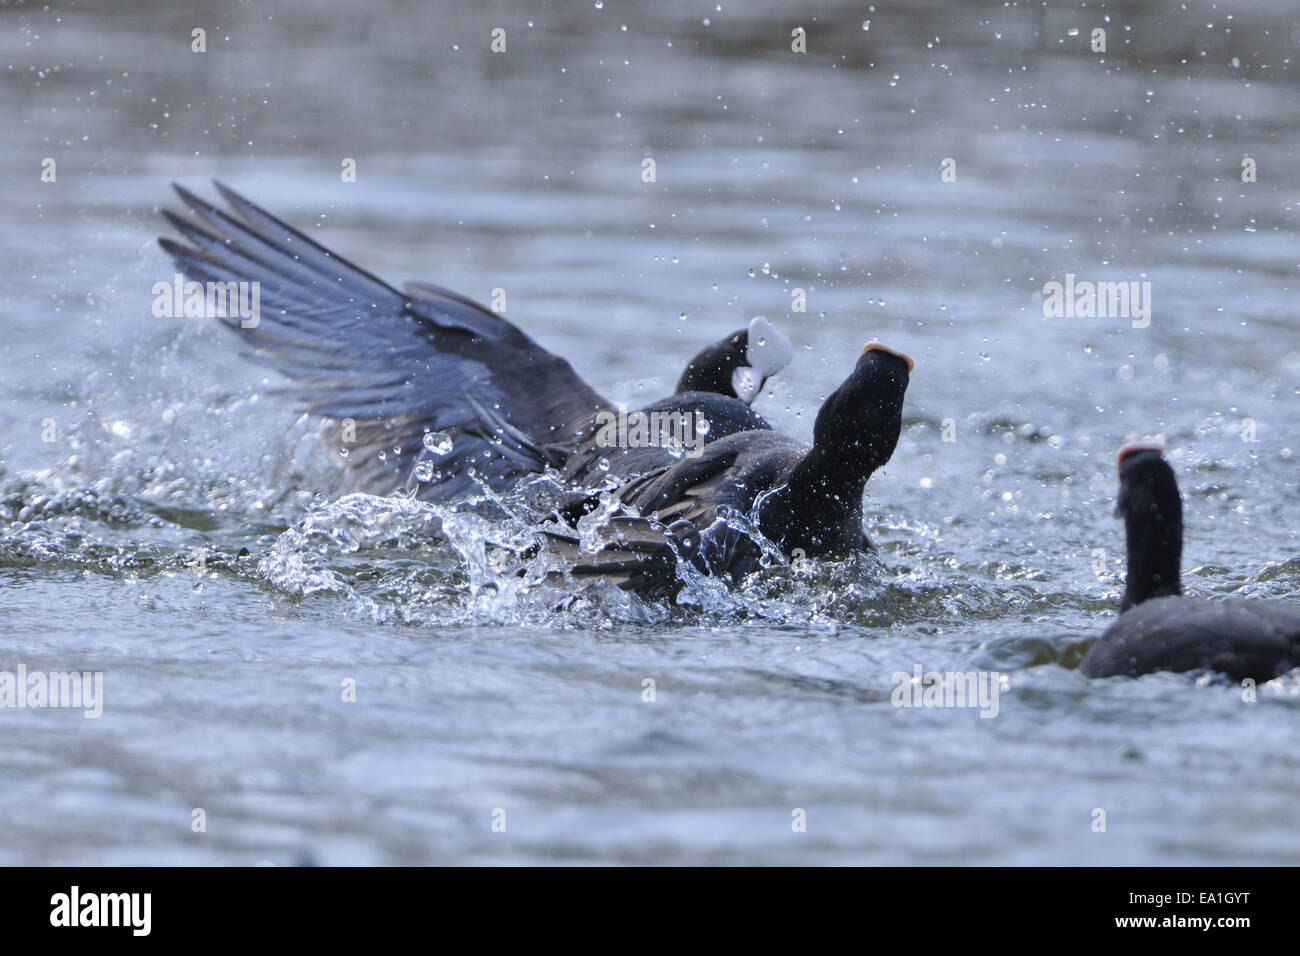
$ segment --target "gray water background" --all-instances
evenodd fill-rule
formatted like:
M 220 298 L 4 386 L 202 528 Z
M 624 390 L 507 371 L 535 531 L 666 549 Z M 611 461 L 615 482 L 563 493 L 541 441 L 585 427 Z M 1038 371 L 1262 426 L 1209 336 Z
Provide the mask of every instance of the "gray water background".
M 1298 597 L 1300 308 L 1295 304 L 1300 18 L 1293 3 L 741 3 L 177 4 L 0 5 L 0 269 L 0 669 L 103 670 L 105 713 L 0 709 L 0 863 L 1300 863 L 1299 679 L 1280 678 L 1247 704 L 1235 685 L 1171 675 L 1089 683 L 1074 667 L 1113 616 L 1122 587 L 1123 529 L 1112 517 L 1115 451 L 1127 440 L 1165 441 L 1187 499 L 1186 587 L 1195 594 Z M 309 421 L 212 321 L 153 318 L 151 286 L 174 271 L 155 245 L 173 179 L 209 195 L 214 175 L 391 281 L 428 278 L 480 299 L 505 288 L 510 317 L 612 399 L 636 403 L 668 392 L 687 355 L 761 313 L 795 341 L 796 357 L 755 406 L 779 428 L 807 438 L 817 406 L 874 338 L 916 359 L 899 450 L 868 487 L 867 517 L 881 559 L 775 570 L 742 594 L 689 588 L 681 607 L 596 593 L 559 612 L 547 597 L 493 587 L 493 553 L 518 530 L 348 494 Z M 891 707 L 892 674 L 916 667 L 1008 674 L 996 719 L 967 710 Z M 1151 282 L 1152 320 L 1044 317 L 1042 287 L 1065 277 Z M 340 182 L 342 158 L 357 159 L 358 182 Z M 507 53 L 489 52 L 492 28 L 506 29 Z M 207 29 L 207 53 L 190 52 L 193 27 Z M 796 25 L 807 29 L 807 55 L 789 49 Z M 1107 30 L 1107 54 L 1088 49 L 1095 26 Z M 1257 161 L 1258 182 L 1240 181 L 1244 156 Z M 957 183 L 939 181 L 946 157 L 957 159 Z M 39 181 L 44 158 L 57 160 L 57 182 Z M 808 312 L 791 312 L 793 288 L 806 290 Z

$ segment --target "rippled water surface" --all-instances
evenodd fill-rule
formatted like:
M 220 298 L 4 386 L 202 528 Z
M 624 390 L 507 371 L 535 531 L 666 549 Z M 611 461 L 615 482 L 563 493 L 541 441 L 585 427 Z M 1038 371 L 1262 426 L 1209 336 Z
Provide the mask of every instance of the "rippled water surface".
M 5 202 L 0 207 L 0 669 L 103 671 L 105 713 L 0 709 L 0 863 L 1300 863 L 1300 676 L 1277 679 L 1248 704 L 1230 683 L 1171 675 L 1089 682 L 1074 669 L 1090 641 L 1113 617 L 1123 581 L 1123 528 L 1112 518 L 1115 449 L 1135 438 L 1166 442 L 1187 502 L 1186 587 L 1195 594 L 1299 597 L 1300 307 L 1296 306 L 1300 19 L 1291 3 L 1217 4 L 819 3 L 797 17 L 778 3 L 375 4 L 278 3 L 0 5 Z M 755 405 L 777 427 L 808 438 L 816 408 L 870 338 L 907 350 L 916 360 L 898 452 L 868 486 L 867 516 L 879 557 L 770 569 L 740 592 L 692 581 L 674 604 L 605 591 L 523 586 L 508 572 L 531 527 L 473 508 L 441 509 L 350 493 L 310 421 L 214 322 L 153 318 L 151 285 L 174 271 L 154 242 L 174 179 L 206 193 L 215 175 L 392 281 L 429 278 L 481 299 L 505 288 L 510 317 L 612 399 L 638 403 L 669 391 L 686 357 L 758 313 L 781 324 L 797 353 Z M 916 668 L 1007 674 L 997 713 L 891 706 L 892 674 Z M 1122 318 L 1044 318 L 1042 287 L 1065 277 L 1152 283 L 1149 328 Z M 1089 51 L 1092 28 L 1107 30 L 1107 54 Z M 789 50 L 796 25 L 807 28 L 807 55 Z M 508 31 L 505 55 L 487 49 L 496 26 Z M 207 29 L 207 53 L 190 52 L 193 27 Z M 358 182 L 339 181 L 344 157 L 357 160 Z M 1241 182 L 1242 158 L 1256 160 L 1258 182 Z M 57 161 L 57 182 L 39 182 L 44 158 Z M 957 182 L 940 182 L 943 159 L 956 159 Z

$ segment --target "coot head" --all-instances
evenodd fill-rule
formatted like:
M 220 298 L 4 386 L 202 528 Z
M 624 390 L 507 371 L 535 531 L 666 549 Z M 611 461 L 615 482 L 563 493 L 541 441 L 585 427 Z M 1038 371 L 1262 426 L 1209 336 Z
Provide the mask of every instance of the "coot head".
M 1174 472 L 1164 457 L 1163 449 L 1153 445 L 1129 445 L 1120 451 L 1117 463 L 1120 485 L 1115 514 L 1125 520 L 1128 561 L 1125 593 L 1121 610 L 1125 610 L 1150 598 L 1181 593 L 1180 572 L 1183 531 L 1182 504 Z
M 869 343 L 863 350 L 853 370 L 841 386 L 826 399 L 819 412 L 814 427 L 814 449 L 822 457 L 843 471 L 845 478 L 854 479 L 867 476 L 887 462 L 893 454 L 900 432 L 903 400 L 914 365 L 909 357 L 877 343 Z
M 749 405 L 757 397 L 767 379 L 785 367 L 794 353 L 788 339 L 763 317 L 754 317 L 747 327 L 706 348 L 690 361 L 676 387 L 677 394 L 692 391 L 716 393 L 737 398 Z
M 862 497 L 867 481 L 873 472 L 888 462 L 895 449 L 901 429 L 903 401 L 914 363 L 905 355 L 874 343 L 866 346 L 846 380 L 824 402 L 815 420 L 813 447 L 794 464 L 784 485 L 762 499 L 759 512 L 759 529 L 789 555 L 797 548 L 810 555 L 850 551 L 870 546 L 862 529 Z

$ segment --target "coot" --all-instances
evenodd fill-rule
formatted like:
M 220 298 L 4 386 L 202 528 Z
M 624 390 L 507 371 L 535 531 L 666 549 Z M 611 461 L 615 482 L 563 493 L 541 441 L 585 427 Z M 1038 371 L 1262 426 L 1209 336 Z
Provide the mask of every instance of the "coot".
M 914 365 L 909 357 L 877 344 L 867 345 L 847 379 L 824 402 L 816 418 L 812 447 L 771 429 L 740 432 L 709 444 L 698 457 L 677 460 L 629 479 L 617 491 L 620 503 L 636 512 L 610 521 L 598 531 L 601 548 L 593 553 L 581 537 L 558 527 L 548 532 L 553 547 L 579 575 L 597 575 L 632 590 L 657 589 L 673 583 L 677 559 L 689 560 L 702 572 L 740 578 L 755 568 L 762 555 L 750 530 L 756 530 L 788 556 L 798 553 L 808 556 L 866 550 L 871 544 L 863 526 L 863 494 L 868 478 L 891 458 L 900 434 L 903 401 Z
M 1157 671 L 1217 671 L 1235 680 L 1267 681 L 1300 665 L 1300 609 L 1280 601 L 1257 599 L 1213 600 L 1182 595 L 1180 576 L 1183 527 L 1182 504 L 1174 473 L 1158 446 L 1141 445 L 1124 447 L 1118 458 L 1120 485 L 1116 514 L 1124 518 L 1128 560 L 1125 592 L 1120 615 L 1088 652 L 1079 668 L 1088 677 L 1136 676 Z
M 585 445 L 595 445 L 601 424 L 623 413 L 587 385 L 564 359 L 547 351 L 506 319 L 455 291 L 427 282 L 409 283 L 399 290 L 339 256 L 218 182 L 233 216 L 177 185 L 175 190 L 195 216 L 187 219 L 165 210 L 164 216 L 189 244 L 162 238 L 159 242 L 189 280 L 201 282 L 258 282 L 261 314 L 248 321 L 232 315 L 221 318 L 251 348 L 252 356 L 300 383 L 295 393 L 309 411 L 339 423 L 327 430 L 327 441 L 344 456 L 356 488 L 378 494 L 415 487 L 423 500 L 448 501 L 487 487 L 500 491 L 549 466 L 563 468 Z M 692 358 L 678 386 L 684 391 L 649 408 L 692 420 L 688 439 L 701 445 L 737 431 L 767 427 L 749 406 L 767 379 L 791 357 L 788 341 L 764 319 L 758 319 Z M 584 467 L 594 459 L 584 452 L 579 460 Z M 696 430 L 697 411 L 708 426 Z

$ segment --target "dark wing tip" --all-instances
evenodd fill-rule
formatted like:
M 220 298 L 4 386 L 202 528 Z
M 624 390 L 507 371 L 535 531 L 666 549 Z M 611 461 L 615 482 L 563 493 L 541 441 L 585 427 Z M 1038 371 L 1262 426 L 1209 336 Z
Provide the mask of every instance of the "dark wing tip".
M 219 179 L 213 178 L 212 183 L 219 193 L 233 206 L 237 208 L 242 203 L 249 202 Z
M 187 225 L 188 225 L 182 217 L 170 209 L 162 209 L 161 214 L 166 220 L 171 225 L 179 231 L 183 232 Z
M 192 209 L 199 211 L 210 211 L 215 212 L 219 210 L 179 183 L 172 181 L 172 186 L 174 190 L 183 202 Z

